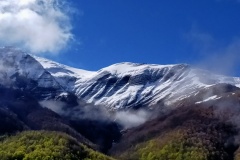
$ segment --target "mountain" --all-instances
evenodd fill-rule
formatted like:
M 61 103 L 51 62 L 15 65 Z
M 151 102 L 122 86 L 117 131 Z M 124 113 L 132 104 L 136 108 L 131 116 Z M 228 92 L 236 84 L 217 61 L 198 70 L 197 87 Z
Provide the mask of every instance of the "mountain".
M 89 103 L 106 106 L 112 109 L 118 109 L 131 108 L 143 106 L 151 106 L 160 102 L 167 104 L 172 103 L 180 99 L 183 99 L 195 93 L 201 89 L 209 87 L 216 84 L 223 83 L 231 84 L 236 86 L 240 86 L 240 78 L 227 77 L 213 74 L 207 71 L 193 68 L 186 64 L 166 65 L 141 64 L 129 63 L 130 62 L 115 64 L 102 69 L 96 72 L 90 72 L 69 67 L 41 58 L 35 57 L 37 61 L 39 61 L 46 70 L 52 74 L 55 78 L 68 92 L 72 92 L 80 98 L 84 99 Z
M 88 159 L 112 159 L 90 149 L 107 154 L 117 159 L 130 160 L 153 160 L 157 159 L 186 160 L 213 160 L 217 159 L 228 160 L 238 160 L 240 156 L 240 127 L 239 123 L 240 107 L 240 78 L 218 75 L 205 70 L 199 69 L 186 64 L 164 65 L 131 63 L 127 62 L 115 64 L 96 71 L 88 71 L 71 67 L 43 58 L 32 55 L 13 47 L 1 47 L 0 52 L 0 142 L 0 156 L 3 160 L 11 158 L 21 159 L 28 157 L 43 157 L 48 155 L 60 157 L 66 152 L 73 158 L 78 157 L 84 157 Z M 59 143 L 62 148 L 59 152 L 57 147 Z M 45 148 L 50 148 L 51 152 Z M 57 138 L 53 139 L 55 134 Z
M 240 87 L 240 78 L 217 75 L 204 70 L 198 69 L 185 64 L 167 65 L 143 64 L 130 63 L 128 62 L 115 64 L 94 72 L 74 68 L 46 59 L 31 55 L 14 48 L 8 47 L 4 47 L 0 49 L 0 65 L 1 63 L 0 77 L 2 85 L 11 85 L 18 88 L 23 88 L 29 90 L 41 99 L 53 98 L 59 96 L 63 96 L 69 93 L 71 93 L 88 103 L 92 103 L 96 105 L 104 106 L 114 110 L 132 108 L 139 108 L 143 106 L 147 106 L 150 108 L 156 104 L 160 103 L 164 105 L 171 105 L 178 101 L 186 98 L 195 94 L 201 90 L 223 83 L 230 84 L 237 87 Z

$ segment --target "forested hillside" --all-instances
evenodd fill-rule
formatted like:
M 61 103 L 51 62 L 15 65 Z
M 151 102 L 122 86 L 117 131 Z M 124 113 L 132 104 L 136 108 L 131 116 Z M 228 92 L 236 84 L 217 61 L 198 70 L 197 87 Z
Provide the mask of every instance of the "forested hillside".
M 37 131 L 29 131 L 20 133 L 15 136 L 6 137 L 1 139 L 0 144 L 0 159 L 3 160 L 113 160 L 113 159 L 102 154 L 92 150 L 81 144 L 75 139 L 65 134 L 57 132 Z

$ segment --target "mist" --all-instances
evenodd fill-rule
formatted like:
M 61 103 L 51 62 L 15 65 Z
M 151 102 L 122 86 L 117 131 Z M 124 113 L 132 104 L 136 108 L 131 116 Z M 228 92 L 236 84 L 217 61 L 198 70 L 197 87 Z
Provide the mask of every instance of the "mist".
M 240 62 L 239 64 L 240 58 L 240 37 L 236 37 L 232 39 L 227 41 L 218 39 L 209 33 L 203 32 L 200 30 L 195 26 L 191 29 L 191 31 L 186 34 L 186 38 L 190 43 L 191 47 L 193 48 L 193 52 L 195 52 L 197 58 L 193 64 L 195 66 L 198 68 L 201 68 L 218 74 L 230 76 L 240 76 L 239 70 L 240 68 Z
M 121 111 L 116 113 L 114 117 L 115 121 L 117 122 L 125 128 L 123 129 L 126 129 L 138 126 L 144 123 L 148 120 L 149 120 L 151 115 L 150 112 L 147 111 L 143 109 L 139 109 L 141 110 L 131 111 Z
M 84 119 L 89 120 L 111 122 L 115 122 L 120 125 L 121 128 L 126 129 L 138 126 L 144 123 L 148 120 L 149 120 L 152 114 L 148 111 L 143 109 L 127 111 L 110 111 L 105 108 L 107 107 L 102 106 L 98 106 L 91 104 L 80 105 L 72 107 L 73 106 L 69 106 L 63 102 L 59 101 L 50 100 L 46 100 L 40 102 L 41 105 L 57 113 L 62 116 L 70 118 L 72 120 L 82 120 Z
M 45 101 L 41 101 L 39 102 L 41 106 L 45 107 L 55 112 L 56 113 L 61 114 L 59 115 L 64 115 L 65 113 L 63 109 L 65 105 L 63 102 L 51 100 L 43 100 Z

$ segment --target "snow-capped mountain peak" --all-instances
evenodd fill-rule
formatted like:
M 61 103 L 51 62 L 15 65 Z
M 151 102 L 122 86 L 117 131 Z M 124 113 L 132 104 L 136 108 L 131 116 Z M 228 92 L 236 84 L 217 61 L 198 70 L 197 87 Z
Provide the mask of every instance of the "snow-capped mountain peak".
M 31 55 L 11 47 L 4 47 L 0 49 L 0 78 L 3 86 L 4 85 L 9 82 L 9 86 L 24 87 L 39 95 L 43 94 L 43 98 L 48 96 L 53 97 L 67 92 L 74 94 L 88 103 L 92 103 L 105 106 L 112 109 L 136 108 L 144 106 L 152 106 L 158 103 L 166 105 L 170 104 L 196 94 L 200 90 L 222 83 L 226 83 L 240 87 L 240 78 L 228 77 L 214 74 L 204 70 L 194 68 L 186 64 L 165 65 L 132 63 L 128 62 L 119 63 L 103 68 L 98 71 L 88 71 L 71 67 L 43 58 Z
M 71 76 L 81 78 L 86 77 L 90 75 L 95 72 L 93 72 L 89 71 L 75 68 L 64 65 L 47 59 L 41 57 L 33 56 L 40 64 L 54 76 L 56 77 Z
M 30 90 L 34 92 L 33 94 L 39 95 L 37 96 L 44 98 L 53 96 L 60 92 L 64 91 L 63 90 L 61 86 L 49 72 L 45 70 L 43 66 L 35 59 L 30 55 L 25 52 L 22 51 L 13 47 L 1 47 L 0 50 L 0 75 L 1 85 L 18 88 L 23 89 Z M 41 91 L 43 93 L 39 93 L 41 89 L 45 89 Z
M 130 62 L 124 62 L 120 63 L 117 63 L 102 69 L 97 72 L 108 72 L 114 75 L 122 75 L 122 76 L 130 74 L 128 75 L 131 75 L 138 74 L 147 70 L 154 70 L 162 68 L 170 68 L 175 66 L 177 65 L 166 65 L 148 64 L 132 63 Z

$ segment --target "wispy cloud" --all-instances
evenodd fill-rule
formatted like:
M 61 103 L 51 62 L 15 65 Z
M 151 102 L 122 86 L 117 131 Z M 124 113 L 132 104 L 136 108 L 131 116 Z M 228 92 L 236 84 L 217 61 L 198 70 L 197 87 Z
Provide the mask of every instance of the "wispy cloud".
M 43 53 L 45 52 L 56 53 L 67 45 L 67 44 L 72 37 L 71 30 L 70 20 L 67 11 L 64 9 L 65 5 L 64 0 L 60 1 L 56 0 L 0 0 L 0 41 L 2 45 L 13 45 L 22 46 L 26 49 L 34 53 Z
M 227 42 L 225 41 L 227 40 L 220 40 L 211 35 L 211 34 L 204 32 L 201 31 L 195 27 L 193 27 L 191 31 L 186 35 L 188 42 L 189 40 L 194 49 L 194 52 L 201 58 L 197 60 L 197 64 L 196 62 L 197 67 L 200 67 L 220 74 L 231 75 L 235 75 L 237 70 L 240 65 L 239 66 L 240 56 L 240 37 L 236 37 L 231 40 Z

